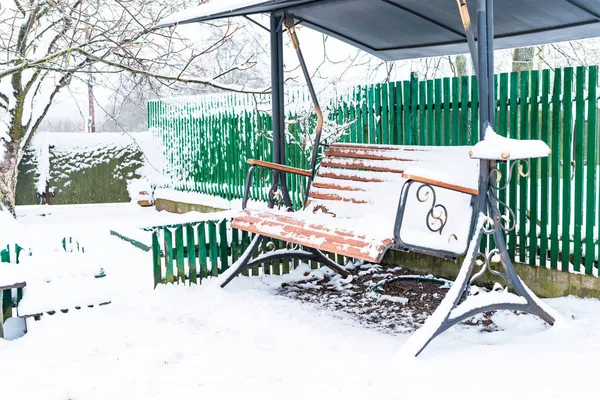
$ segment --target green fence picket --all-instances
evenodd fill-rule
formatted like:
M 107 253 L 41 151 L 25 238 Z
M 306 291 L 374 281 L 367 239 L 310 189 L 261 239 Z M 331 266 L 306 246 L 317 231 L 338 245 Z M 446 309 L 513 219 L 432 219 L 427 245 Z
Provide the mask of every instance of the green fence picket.
M 562 211 L 562 243 L 561 248 L 562 258 L 561 266 L 563 271 L 569 271 L 569 267 L 570 261 L 569 256 L 571 244 L 570 242 L 571 212 L 572 203 L 571 198 L 572 139 L 572 128 L 573 124 L 572 101 L 573 82 L 574 72 L 573 68 L 569 67 L 564 69 L 563 116 L 564 114 L 562 136 L 562 202 L 563 206 Z
M 419 143 L 418 138 L 419 137 L 418 130 L 418 115 L 419 87 L 418 76 L 416 72 L 411 73 L 410 88 L 410 130 L 409 135 L 410 139 L 406 144 L 414 145 Z
M 186 278 L 185 271 L 184 241 L 183 226 L 178 226 L 175 230 L 176 262 L 177 268 L 177 282 L 185 283 Z
M 239 257 L 243 251 L 241 247 L 240 248 L 239 233 L 240 231 L 237 229 L 233 229 L 232 227 L 231 232 L 231 262 L 234 263 Z
M 368 116 L 367 114 L 368 120 L 368 143 L 377 143 L 376 132 L 375 109 L 375 86 L 370 86 L 368 89 Z
M 433 96 L 434 88 L 433 90 L 434 80 L 428 80 L 426 84 L 426 106 L 427 110 L 426 115 L 427 120 L 426 131 L 426 145 L 430 146 L 434 145 L 435 132 L 434 127 L 435 127 L 434 120 L 434 94 Z
M 460 86 L 461 88 L 460 113 L 460 125 L 459 140 L 458 144 L 464 146 L 470 144 L 469 137 L 469 109 L 468 105 L 469 101 L 469 77 L 464 76 L 460 78 L 461 82 Z
M 418 130 L 419 134 L 417 134 L 418 141 L 417 142 L 418 145 L 427 145 L 427 138 L 425 134 L 426 130 L 426 125 L 427 121 L 426 119 L 427 107 L 426 94 L 427 96 L 426 87 L 426 82 L 422 80 L 419 84 L 419 92 L 418 115 Z
M 434 126 L 435 128 L 433 145 L 437 146 L 441 146 L 443 143 L 443 117 L 442 104 L 443 102 L 442 79 L 435 79 L 434 83 L 435 87 L 434 91 L 435 95 L 435 117 L 434 115 L 435 121 Z
M 229 248 L 229 244 L 227 232 L 227 222 L 228 221 L 224 220 L 219 223 L 219 232 L 220 254 L 220 262 L 221 268 L 220 273 L 226 271 L 229 267 L 229 261 L 228 256 Z
M 595 228 L 600 226 L 600 221 L 596 221 L 596 207 L 598 203 L 598 195 L 597 168 L 598 158 L 597 154 L 598 148 L 598 104 L 597 99 L 598 69 L 597 65 L 589 68 L 588 91 L 587 133 L 586 170 L 586 215 L 585 246 L 586 250 L 585 255 L 585 273 L 588 275 L 593 275 L 596 250 L 596 245 L 594 236 L 597 231 Z
M 389 88 L 387 84 L 383 84 L 381 87 L 381 139 L 381 144 L 389 144 L 389 110 L 388 105 L 389 99 L 388 90 Z
M 560 135 L 562 122 L 561 117 L 562 106 L 561 102 L 562 90 L 562 71 L 559 69 L 555 71 L 552 98 L 552 136 L 551 173 L 553 178 L 552 183 L 551 206 L 551 217 L 550 221 L 551 231 L 551 239 L 550 243 L 551 253 L 551 269 L 557 269 L 558 265 L 560 240 L 559 237 L 560 215 L 560 166 L 561 160 Z
M 159 240 L 158 235 L 158 231 L 156 228 L 152 233 L 152 249 L 153 261 L 154 283 L 154 288 L 160 283 L 162 283 L 162 258 Z
M 200 222 L 197 227 L 198 239 L 198 255 L 200 270 L 200 281 L 208 276 L 208 270 L 207 253 L 208 243 L 206 233 L 206 222 Z
M 530 160 L 529 183 L 529 226 L 528 261 L 530 266 L 535 266 L 537 262 L 537 254 L 539 249 L 538 238 L 538 229 L 541 224 L 539 220 L 538 195 L 539 182 L 538 179 L 538 169 L 539 159 L 535 158 Z M 536 140 L 540 139 L 539 130 L 539 99 L 538 95 L 540 91 L 539 71 L 531 71 L 531 78 L 530 123 L 529 139 Z
M 574 188 L 575 194 L 573 211 L 574 215 L 573 254 L 573 265 L 575 271 L 580 272 L 582 261 L 582 242 L 584 191 L 584 168 L 585 128 L 585 112 L 586 104 L 584 96 L 586 67 L 578 67 L 576 73 L 575 122 L 575 129 L 573 143 L 574 181 Z
M 519 262 L 526 263 L 527 237 L 527 230 L 529 226 L 528 219 L 528 190 L 527 179 L 515 175 L 519 189 L 519 200 L 518 211 L 519 215 L 518 236 L 518 248 Z M 519 139 L 524 140 L 529 139 L 529 124 L 530 108 L 528 102 L 524 99 L 528 98 L 530 91 L 529 72 L 525 71 L 520 74 L 520 88 L 519 95 L 521 100 L 520 105 Z
M 539 248 L 540 266 L 545 267 L 547 263 L 549 244 L 549 238 L 548 227 L 550 204 L 550 191 L 549 187 L 550 179 L 550 170 L 549 157 L 545 157 L 541 159 L 541 166 L 540 170 L 541 174 L 540 200 L 540 223 Z M 550 121 L 550 70 L 544 70 L 542 73 L 542 91 L 541 98 L 542 105 L 541 128 L 541 140 L 550 145 L 550 129 L 551 125 Z
M 443 135 L 442 146 L 450 146 L 451 142 L 451 79 L 447 77 L 443 79 Z
M 510 74 L 510 125 L 509 138 L 518 139 L 518 118 L 519 106 L 517 101 L 518 97 L 519 79 L 519 74 L 515 72 Z M 509 208 L 515 211 L 517 217 L 518 219 L 520 215 L 517 208 L 517 190 L 519 177 L 515 175 L 509 184 L 509 199 L 508 204 Z M 514 261 L 517 247 L 517 231 L 516 229 L 509 232 L 508 239 L 508 254 Z M 513 221 L 516 223 L 519 221 Z
M 506 72 L 500 75 L 499 95 L 499 99 L 498 122 L 496 128 L 498 133 L 503 136 L 509 137 L 509 93 L 509 76 Z M 508 204 L 507 194 L 507 190 L 506 189 L 499 191 L 500 208 L 499 210 L 502 215 L 506 215 L 507 209 L 501 204 Z M 508 176 L 507 165 L 506 163 L 501 163 L 498 166 L 501 177 L 499 184 L 503 187 L 506 185 L 506 181 Z M 505 241 L 508 235 L 504 234 Z M 470 143 L 472 139 L 470 139 L 468 143 Z
M 400 137 L 400 143 L 412 145 L 411 124 L 410 112 L 411 102 L 411 81 L 403 81 L 403 99 L 402 116 L 403 124 L 402 134 Z
M 369 143 L 381 144 L 381 127 L 382 123 L 381 118 L 381 85 L 377 83 L 374 87 L 373 95 L 373 99 L 372 118 L 374 122 L 374 127 L 373 140 Z
M 395 95 L 396 103 L 395 118 L 396 124 L 395 135 L 393 139 L 392 144 L 398 144 L 402 143 L 403 133 L 404 129 L 403 127 L 404 122 L 403 115 L 404 110 L 403 87 L 403 82 L 398 82 L 395 86 Z
M 389 124 L 387 142 L 383 142 L 386 144 L 391 144 L 395 143 L 397 124 L 396 118 L 397 112 L 396 113 L 395 83 L 391 81 L 388 85 L 388 106 Z
M 197 284 L 197 261 L 196 263 L 197 256 L 194 227 L 189 224 L 185 225 L 186 231 L 186 243 L 188 264 L 190 285 L 193 284 Z
M 175 279 L 174 280 L 173 259 L 173 247 L 172 234 L 168 227 L 163 229 L 164 247 L 164 253 L 166 270 L 165 279 L 167 283 L 174 283 Z
M 218 276 L 219 272 L 218 262 L 219 260 L 219 251 L 217 237 L 217 228 L 215 222 L 208 222 L 208 241 L 210 252 L 210 261 L 211 269 L 210 274 L 215 277 Z
M 455 146 L 459 144 L 460 116 L 459 106 L 460 98 L 460 78 L 454 77 L 451 81 L 452 92 L 451 96 L 452 102 L 450 107 L 451 111 L 451 130 L 450 145 Z
M 474 145 L 479 141 L 479 107 L 478 88 L 478 84 L 476 76 L 471 77 L 471 104 L 470 108 L 471 116 L 471 144 Z

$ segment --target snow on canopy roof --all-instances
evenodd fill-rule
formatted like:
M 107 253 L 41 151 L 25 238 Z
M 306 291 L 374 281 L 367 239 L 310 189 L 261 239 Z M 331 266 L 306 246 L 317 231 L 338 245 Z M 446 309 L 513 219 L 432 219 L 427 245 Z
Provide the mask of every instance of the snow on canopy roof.
M 191 23 L 238 16 L 283 11 L 299 20 L 302 24 L 366 51 L 384 60 L 393 60 L 467 53 L 468 48 L 456 0 L 244 0 L 213 0 L 207 4 L 173 15 L 159 22 L 159 27 Z M 560 41 L 575 40 L 600 36 L 600 0 L 496 0 L 494 10 L 496 49 L 535 45 Z M 472 22 L 476 20 L 477 0 L 468 0 Z M 473 23 L 474 34 L 477 38 L 477 27 Z
M 182 23 L 187 23 L 189 19 L 209 18 L 214 15 L 216 16 L 228 12 L 241 11 L 251 6 L 272 2 L 269 0 L 213 0 L 193 8 L 183 10 L 163 19 L 159 22 L 158 26 L 167 26 Z

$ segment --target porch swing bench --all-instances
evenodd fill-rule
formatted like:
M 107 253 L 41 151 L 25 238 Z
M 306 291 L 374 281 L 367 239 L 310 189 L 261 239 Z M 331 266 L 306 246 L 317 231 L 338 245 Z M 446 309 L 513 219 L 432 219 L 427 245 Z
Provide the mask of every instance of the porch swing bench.
M 224 2 L 223 6 L 169 17 L 158 26 L 166 26 L 242 16 L 268 30 L 271 38 L 273 142 L 273 163 L 251 159 L 244 192 L 243 209 L 233 222 L 232 227 L 257 234 L 240 258 L 217 279 L 220 286 L 225 287 L 236 276 L 252 267 L 284 258 L 321 262 L 345 277 L 348 272 L 322 252 L 330 252 L 378 264 L 388 249 L 411 251 L 452 259 L 464 256 L 457 278 L 439 306 L 420 329 L 415 332 L 401 350 L 405 355 L 418 356 L 432 340 L 453 326 L 478 314 L 500 309 L 531 313 L 551 325 L 561 316 L 537 298 L 518 276 L 505 245 L 505 234 L 516 229 L 515 214 L 498 196 L 516 176 L 527 175 L 520 169 L 532 158 L 549 156 L 549 147 L 543 142 L 502 138 L 494 132 L 496 107 L 494 77 L 494 52 L 496 39 L 500 49 L 600 36 L 600 6 L 581 0 L 505 0 L 494 10 L 494 0 L 477 0 L 470 7 L 465 0 L 433 0 L 425 2 L 388 0 L 251 0 L 236 9 Z M 317 168 L 324 119 L 295 32 L 295 24 L 302 24 L 366 51 L 387 61 L 454 54 L 469 52 L 477 78 L 479 142 L 472 147 L 431 147 L 336 143 L 327 147 Z M 283 62 L 283 32 L 286 28 L 289 33 L 303 72 L 318 119 L 309 170 L 285 166 L 285 128 Z M 268 209 L 246 209 L 253 176 L 260 170 L 262 179 L 271 175 Z M 302 209 L 294 211 L 287 187 L 286 173 L 303 176 L 308 179 Z M 504 291 L 478 295 L 469 290 L 486 271 L 505 282 Z M 270 238 L 286 241 L 291 247 L 281 250 L 259 252 L 261 242 Z M 248 16 L 270 13 L 270 30 Z M 455 103 L 435 112 L 454 112 Z M 499 163 L 506 163 L 505 176 L 501 176 Z M 475 12 L 477 24 L 471 24 L 471 16 Z M 487 249 L 482 247 L 484 235 L 487 239 Z
M 362 145 L 337 143 L 328 147 L 308 191 L 307 201 L 302 210 L 295 212 L 272 209 L 246 209 L 232 221 L 232 227 L 297 245 L 337 254 L 373 263 L 380 263 L 387 249 L 414 250 L 454 260 L 465 252 L 471 230 L 474 198 L 478 195 L 479 162 L 469 158 L 470 147 L 435 147 L 376 145 Z M 250 185 L 254 168 L 312 177 L 312 172 L 250 159 L 251 169 L 247 177 Z M 336 271 L 344 274 L 341 266 L 335 266 Z M 428 220 L 427 229 L 423 229 L 423 220 Z M 409 200 L 416 197 L 417 202 Z

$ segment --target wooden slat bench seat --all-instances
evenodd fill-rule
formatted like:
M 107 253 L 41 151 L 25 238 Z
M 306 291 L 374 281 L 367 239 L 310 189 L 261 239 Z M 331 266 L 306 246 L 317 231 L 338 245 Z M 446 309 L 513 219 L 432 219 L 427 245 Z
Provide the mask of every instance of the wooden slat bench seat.
M 463 254 L 466 249 L 471 226 L 473 196 L 477 195 L 479 162 L 469 157 L 470 147 L 441 147 L 339 144 L 332 145 L 326 150 L 309 192 L 306 207 L 302 210 L 293 213 L 269 209 L 256 210 L 246 209 L 233 220 L 232 227 L 292 243 L 363 260 L 377 264 L 390 247 L 404 250 L 433 248 L 453 258 Z M 435 186 L 436 203 L 445 204 L 449 215 L 443 232 L 434 232 L 426 228 L 427 214 L 432 206 L 433 193 L 424 202 L 417 201 L 417 192 L 422 185 Z M 408 199 L 404 205 L 403 220 L 398 229 L 397 216 L 402 196 Z
M 380 261 L 382 255 L 393 243 L 393 238 L 379 238 L 357 233 L 353 231 L 328 226 L 321 222 L 309 223 L 302 213 L 286 213 L 274 211 L 256 210 L 246 210 L 236 218 L 232 225 L 235 228 L 261 234 L 270 237 L 301 245 L 312 247 L 326 252 L 330 252 L 375 263 Z

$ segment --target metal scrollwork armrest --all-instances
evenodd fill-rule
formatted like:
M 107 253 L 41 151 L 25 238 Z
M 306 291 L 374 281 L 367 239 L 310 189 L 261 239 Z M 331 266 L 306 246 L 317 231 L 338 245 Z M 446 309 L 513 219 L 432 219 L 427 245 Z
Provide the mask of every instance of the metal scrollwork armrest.
M 431 206 L 428 211 L 425 219 L 426 227 L 432 232 L 442 234 L 443 230 L 447 223 L 448 217 L 448 210 L 445 205 L 437 203 L 437 196 L 435 188 L 433 184 L 410 179 L 405 184 L 402 190 L 399 219 L 397 228 L 399 228 L 402 223 L 410 189 L 413 184 L 420 184 L 419 188 L 416 191 L 416 199 L 421 203 L 431 202 Z
M 476 197 L 479 192 L 475 189 L 441 181 L 435 180 L 425 177 L 408 174 L 402 174 L 407 180 L 402 190 L 400 208 L 399 213 L 400 219 L 397 224 L 399 226 L 403 217 L 409 190 L 413 184 L 421 184 L 416 193 L 416 197 L 419 202 L 423 203 L 431 201 L 431 206 L 426 216 L 426 226 L 432 232 L 438 233 L 442 234 L 443 230 L 447 223 L 448 217 L 448 209 L 444 205 L 437 202 L 436 188 L 441 188 L 471 195 Z
M 475 197 L 478 195 L 478 191 L 474 189 L 470 188 L 433 180 L 423 177 L 408 175 L 403 175 L 407 180 L 402 187 L 394 231 L 396 241 L 401 248 L 412 249 L 430 254 L 432 251 L 425 247 L 410 245 L 405 243 L 400 236 L 400 232 L 403 222 L 409 200 L 410 190 L 413 185 L 418 185 L 418 188 L 413 192 L 420 203 L 426 203 L 429 207 L 425 216 L 425 225 L 430 232 L 442 234 L 448 222 L 449 215 L 449 211 L 447 207 L 439 202 L 436 189 L 444 189 L 466 194 Z M 458 255 L 450 252 L 446 254 L 442 251 L 436 251 L 434 255 L 443 255 L 448 258 L 454 258 Z M 450 238 L 454 237 L 456 240 L 456 234 L 451 234 Z

